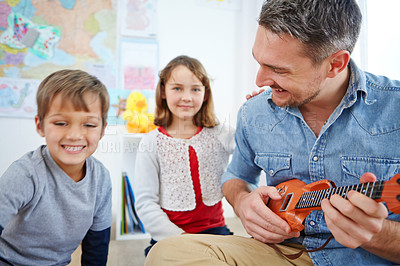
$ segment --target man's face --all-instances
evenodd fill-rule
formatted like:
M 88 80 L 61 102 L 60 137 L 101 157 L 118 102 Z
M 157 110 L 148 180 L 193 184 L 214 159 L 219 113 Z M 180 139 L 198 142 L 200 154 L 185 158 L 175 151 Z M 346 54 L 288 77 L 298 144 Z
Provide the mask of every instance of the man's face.
M 272 90 L 272 100 L 277 106 L 284 107 L 288 106 L 293 107 L 300 107 L 312 101 L 317 98 L 323 88 L 326 77 L 327 64 L 323 62 L 321 65 L 314 66 L 310 58 L 304 56 L 304 46 L 301 42 L 287 34 L 280 36 L 275 34 L 260 25 L 257 31 L 255 42 L 253 48 L 253 55 L 260 67 L 257 74 L 256 83 L 259 87 L 269 86 Z

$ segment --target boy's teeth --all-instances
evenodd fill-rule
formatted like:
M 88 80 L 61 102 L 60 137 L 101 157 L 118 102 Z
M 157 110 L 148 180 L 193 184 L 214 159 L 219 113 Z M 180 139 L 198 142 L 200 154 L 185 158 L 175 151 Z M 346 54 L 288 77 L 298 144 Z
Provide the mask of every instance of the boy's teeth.
M 65 149 L 69 151 L 77 151 L 83 149 L 83 146 L 64 146 Z

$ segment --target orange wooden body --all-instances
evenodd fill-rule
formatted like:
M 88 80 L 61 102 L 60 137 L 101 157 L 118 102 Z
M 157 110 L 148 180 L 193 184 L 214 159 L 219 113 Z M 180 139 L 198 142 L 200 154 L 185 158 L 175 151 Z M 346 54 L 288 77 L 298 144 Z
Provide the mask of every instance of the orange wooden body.
M 268 203 L 268 207 L 275 213 L 283 219 L 286 220 L 291 227 L 293 231 L 300 231 L 304 229 L 303 221 L 313 210 L 317 210 L 322 209 L 319 207 L 296 210 L 295 207 L 303 193 L 306 192 L 327 189 L 332 187 L 330 180 L 321 180 L 307 185 L 304 182 L 297 179 L 291 179 L 276 186 L 278 191 L 282 196 L 282 200 L 272 200 Z
M 394 213 L 399 214 L 400 214 L 400 174 L 396 174 L 395 176 L 388 181 L 386 181 L 384 186 L 382 192 L 381 198 L 375 201 L 381 202 L 385 202 L 389 210 Z
M 282 200 L 270 200 L 267 206 L 275 213 L 283 219 L 286 220 L 291 227 L 293 231 L 300 231 L 304 229 L 303 220 L 314 210 L 320 210 L 321 206 L 308 208 L 295 209 L 295 207 L 304 192 L 323 190 L 328 189 L 335 186 L 334 183 L 328 180 L 321 180 L 313 183 L 307 184 L 297 179 L 291 179 L 276 186 L 277 190 L 282 196 Z M 380 198 L 375 200 L 378 202 L 385 202 L 389 210 L 393 213 L 400 214 L 400 174 L 395 174 L 389 181 L 385 181 Z

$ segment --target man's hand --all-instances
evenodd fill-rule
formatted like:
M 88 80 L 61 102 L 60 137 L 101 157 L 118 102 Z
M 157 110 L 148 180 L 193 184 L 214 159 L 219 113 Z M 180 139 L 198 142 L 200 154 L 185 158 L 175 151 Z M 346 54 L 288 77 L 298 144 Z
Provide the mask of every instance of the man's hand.
M 372 199 L 356 191 L 350 191 L 347 195 L 348 200 L 345 199 L 338 195 L 333 195 L 330 200 L 324 199 L 321 203 L 321 207 L 324 212 L 327 225 L 333 235 L 338 242 L 345 246 L 353 249 L 368 243 L 376 235 L 382 230 L 383 223 L 388 215 L 387 209 L 382 203 L 378 203 Z M 366 173 L 361 177 L 360 182 L 363 183 L 376 181 L 376 177 L 370 173 Z
M 288 238 L 298 237 L 300 233 L 298 232 L 292 232 L 289 224 L 273 212 L 266 206 L 268 199 L 277 200 L 281 199 L 281 195 L 277 191 L 275 187 L 263 186 L 251 192 L 243 192 L 237 197 L 233 206 L 234 206 L 235 211 L 240 218 L 247 232 L 256 239 L 265 243 L 279 243 Z

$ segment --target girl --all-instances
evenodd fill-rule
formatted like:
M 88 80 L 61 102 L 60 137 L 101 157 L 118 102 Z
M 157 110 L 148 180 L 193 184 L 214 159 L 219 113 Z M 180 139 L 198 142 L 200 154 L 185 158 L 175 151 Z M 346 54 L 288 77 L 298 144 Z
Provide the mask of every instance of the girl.
M 145 251 L 145 256 L 156 242 L 167 237 L 185 233 L 197 233 L 227 235 L 232 234 L 225 224 L 222 205 L 221 177 L 227 165 L 229 157 L 233 150 L 233 130 L 229 130 L 219 126 L 213 111 L 213 104 L 209 78 L 202 64 L 196 59 L 186 56 L 178 56 L 170 62 L 160 73 L 160 77 L 156 91 L 156 106 L 155 123 L 159 128 L 145 135 L 140 144 L 136 160 L 136 171 L 134 179 L 135 206 L 147 232 L 151 234 L 151 244 Z

